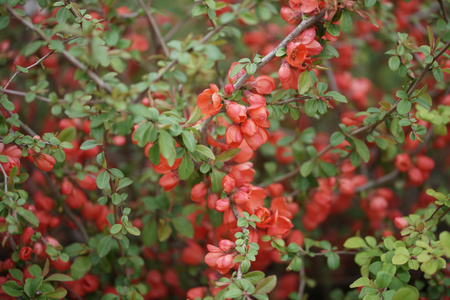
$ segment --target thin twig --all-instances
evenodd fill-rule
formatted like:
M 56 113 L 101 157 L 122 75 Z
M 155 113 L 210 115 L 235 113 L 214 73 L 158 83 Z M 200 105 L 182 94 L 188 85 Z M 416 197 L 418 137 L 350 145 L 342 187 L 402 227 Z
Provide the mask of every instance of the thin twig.
M 147 18 L 153 29 L 155 33 L 159 43 L 161 46 L 163 50 L 166 57 L 169 57 L 170 54 L 163 37 L 162 36 L 158 26 L 154 18 L 149 9 L 142 0 L 138 0 L 138 1 L 140 5 L 143 9 L 145 14 L 146 14 Z
M 6 94 L 14 95 L 24 97 L 28 94 L 27 93 L 19 91 L 7 89 L 3 89 L 2 92 L 4 92 Z M 54 103 L 53 101 L 46 97 L 38 95 L 35 96 L 38 100 L 49 103 Z M 67 102 L 63 99 L 59 99 L 58 98 L 57 103 L 64 103 Z
M 442 0 L 438 0 L 439 5 L 440 5 L 443 17 L 446 23 L 450 22 L 449 21 L 449 20 L 446 9 L 445 4 Z
M 305 288 L 306 282 L 306 274 L 305 269 L 304 262 L 302 262 L 302 265 L 299 271 L 299 284 L 298 295 L 297 299 L 300 300 L 302 300 Z
M 105 90 L 109 93 L 112 93 L 112 88 L 109 84 L 102 80 L 99 76 L 80 61 L 69 53 L 67 50 L 60 51 L 64 57 L 73 65 L 77 68 L 80 69 L 86 73 L 96 85 Z M 8 11 L 17 19 L 23 24 L 30 29 L 35 32 L 46 42 L 50 42 L 50 39 L 43 31 L 36 27 L 32 23 L 25 19 L 21 16 L 13 9 L 11 7 L 7 7 Z
M 55 52 L 53 50 L 49 52 L 41 58 L 31 65 L 27 67 L 24 68 L 28 70 L 38 65 L 48 57 Z M 9 86 L 15 77 L 21 73 L 24 73 L 20 70 L 18 68 L 9 80 L 2 89 L 1 94 L 2 95 L 7 92 L 4 90 Z

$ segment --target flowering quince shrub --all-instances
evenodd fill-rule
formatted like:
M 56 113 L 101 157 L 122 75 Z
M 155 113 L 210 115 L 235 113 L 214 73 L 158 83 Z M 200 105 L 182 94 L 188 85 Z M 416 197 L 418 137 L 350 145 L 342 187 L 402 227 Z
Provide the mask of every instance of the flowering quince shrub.
M 450 189 L 450 129 L 450 7 L 448 1 L 396 0 L 304 0 L 96 1 L 0 0 L 0 299 L 354 299 L 450 299 Z

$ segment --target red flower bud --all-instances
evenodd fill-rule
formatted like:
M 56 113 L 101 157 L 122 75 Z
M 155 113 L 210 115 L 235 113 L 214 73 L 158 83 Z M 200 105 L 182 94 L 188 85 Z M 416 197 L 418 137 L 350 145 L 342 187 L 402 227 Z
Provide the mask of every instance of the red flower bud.
M 173 189 L 177 186 L 179 182 L 179 178 L 177 173 L 175 172 L 169 172 L 165 174 L 159 179 L 159 183 L 164 189 L 164 191 L 169 191 Z
M 229 193 L 234 189 L 235 185 L 235 181 L 233 177 L 229 174 L 227 174 L 227 175 L 223 177 L 222 182 L 222 186 L 224 190 L 225 193 Z
M 395 165 L 397 169 L 401 172 L 405 172 L 409 170 L 411 167 L 411 163 L 410 156 L 406 153 L 399 153 L 401 154 L 397 154 L 395 158 Z
M 241 192 L 236 192 L 238 193 L 234 194 L 233 199 L 236 203 L 236 204 L 241 205 L 245 205 L 249 200 L 249 195 L 247 193 Z
M 207 194 L 207 186 L 202 182 L 199 183 L 193 186 L 190 196 L 191 196 L 191 200 L 197 203 L 203 202 Z
M 424 155 L 419 155 L 418 157 L 417 155 L 416 165 L 420 170 L 426 172 L 430 172 L 434 169 L 435 165 L 435 163 L 433 159 Z
M 216 203 L 215 209 L 220 212 L 224 212 L 228 209 L 230 205 L 230 201 L 228 197 L 227 198 L 221 199 L 219 199 Z
M 56 160 L 51 156 L 47 154 L 42 153 L 38 153 L 33 156 L 33 159 L 37 166 L 42 170 L 46 172 L 48 172 L 52 170 L 56 162 Z
M 402 217 L 397 217 L 394 219 L 394 223 L 397 228 L 401 230 L 409 226 L 409 224 L 407 220 Z
M 20 259 L 25 261 L 30 259 L 33 252 L 32 248 L 28 247 L 24 247 L 20 249 L 19 256 Z

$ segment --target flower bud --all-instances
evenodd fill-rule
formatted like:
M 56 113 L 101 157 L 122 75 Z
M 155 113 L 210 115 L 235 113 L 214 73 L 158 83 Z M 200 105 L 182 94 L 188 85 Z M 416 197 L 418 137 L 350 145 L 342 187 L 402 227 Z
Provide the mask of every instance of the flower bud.
M 227 197 L 228 198 L 220 199 L 216 202 L 215 209 L 219 212 L 224 212 L 229 208 L 230 204 L 230 199 Z
M 169 191 L 173 189 L 178 185 L 179 181 L 179 179 L 178 174 L 172 171 L 165 174 L 159 179 L 159 183 L 164 189 L 164 191 Z
M 193 187 L 190 194 L 191 200 L 197 203 L 198 203 L 202 202 L 205 198 L 207 193 L 207 186 L 202 182 L 201 182 L 197 184 L 193 186 Z
M 229 193 L 234 189 L 235 185 L 235 181 L 233 177 L 229 174 L 227 174 L 227 175 L 223 177 L 222 182 L 222 186 L 225 193 Z
M 223 252 L 228 252 L 236 247 L 236 244 L 230 240 L 226 239 L 224 239 L 219 242 L 219 246 L 220 250 L 225 251 Z
M 233 200 L 237 203 L 235 204 L 241 205 L 245 205 L 249 200 L 249 195 L 247 193 L 241 192 L 237 192 L 237 193 L 233 195 Z
M 51 156 L 47 154 L 42 153 L 38 153 L 33 156 L 33 159 L 37 166 L 42 170 L 46 172 L 48 172 L 52 170 L 56 162 L 56 160 Z

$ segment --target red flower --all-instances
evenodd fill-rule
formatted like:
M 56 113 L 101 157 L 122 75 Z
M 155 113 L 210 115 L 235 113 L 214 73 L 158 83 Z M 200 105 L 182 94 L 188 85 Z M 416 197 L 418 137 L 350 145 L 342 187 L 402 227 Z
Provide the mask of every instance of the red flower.
M 291 66 L 301 68 L 303 63 L 306 59 L 306 57 L 319 54 L 323 48 L 315 39 L 316 32 L 314 28 L 310 28 L 305 31 L 295 40 L 288 44 L 286 52 L 287 54 L 286 59 Z
M 198 96 L 197 100 L 197 104 L 201 111 L 205 116 L 205 118 L 214 115 L 218 113 L 222 107 L 221 99 L 219 94 L 217 92 L 219 91 L 218 87 L 214 84 L 210 84 L 210 88 L 205 90 Z

